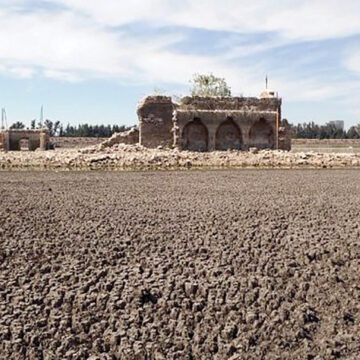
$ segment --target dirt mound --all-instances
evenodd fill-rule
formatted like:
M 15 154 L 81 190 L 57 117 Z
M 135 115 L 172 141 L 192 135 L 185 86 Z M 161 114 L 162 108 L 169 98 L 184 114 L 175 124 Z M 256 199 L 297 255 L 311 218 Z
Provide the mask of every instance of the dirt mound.
M 2 204 L 0 208 L 0 359 L 194 359 L 355 359 L 360 359 L 359 251 L 360 171 L 335 171 L 249 171 L 113 173 L 106 172 L 86 173 L 0 173 Z

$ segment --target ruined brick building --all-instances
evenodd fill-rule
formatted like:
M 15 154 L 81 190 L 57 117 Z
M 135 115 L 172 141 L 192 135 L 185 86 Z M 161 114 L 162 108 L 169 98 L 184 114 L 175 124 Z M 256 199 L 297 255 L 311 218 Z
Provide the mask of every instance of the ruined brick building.
M 139 104 L 137 113 L 139 120 L 138 129 L 139 143 L 145 147 L 154 148 L 161 146 L 177 147 L 182 150 L 201 151 L 226 150 L 230 149 L 239 150 L 247 150 L 254 147 L 261 149 L 277 149 L 290 150 L 291 142 L 288 130 L 280 126 L 282 100 L 272 92 L 266 89 L 259 98 L 241 97 L 183 97 L 179 103 L 173 103 L 170 97 L 162 96 L 147 96 Z
M 31 129 L 33 130 L 25 129 L 20 129 L 0 130 L 0 149 L 8 151 L 14 151 L 22 149 L 22 143 L 24 143 L 27 150 L 31 151 L 35 151 L 36 149 L 45 150 L 49 149 L 50 145 L 50 138 L 48 130 L 44 128 L 39 129 Z
M 170 96 L 147 96 L 139 102 L 137 110 L 138 118 L 138 126 L 125 133 L 117 134 L 105 142 L 103 146 L 111 146 L 116 143 L 139 144 L 149 148 L 166 147 L 174 147 L 181 150 L 200 151 L 229 150 L 247 150 L 251 148 L 266 149 L 276 149 L 291 150 L 291 141 L 288 129 L 280 126 L 282 100 L 276 96 L 273 91 L 265 90 L 259 98 L 247 97 L 202 97 L 194 96 L 183 97 L 178 104 L 173 102 Z M 22 140 L 28 140 L 28 150 L 34 150 L 38 148 L 45 150 L 49 148 L 49 135 L 47 129 L 39 129 L 35 130 L 5 130 L 0 133 L 0 149 L 9 150 L 20 150 Z

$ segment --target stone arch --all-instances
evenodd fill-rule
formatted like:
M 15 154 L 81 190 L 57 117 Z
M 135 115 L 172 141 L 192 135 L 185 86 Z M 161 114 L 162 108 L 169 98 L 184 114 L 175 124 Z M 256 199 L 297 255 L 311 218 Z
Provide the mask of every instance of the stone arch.
M 184 149 L 192 151 L 208 151 L 208 137 L 209 139 L 208 131 L 206 127 L 199 118 L 195 118 L 194 120 L 190 122 L 185 126 L 183 130 L 183 134 L 182 138 L 183 138 Z
M 250 143 L 251 145 L 260 149 L 273 148 L 274 146 L 274 131 L 271 125 L 263 118 L 259 120 L 251 127 L 249 136 L 250 138 Z
M 225 150 L 232 149 L 237 150 L 241 149 L 242 141 L 242 136 L 241 132 L 239 128 L 232 118 L 228 117 L 218 128 L 216 135 L 216 142 L 215 146 L 216 150 Z
M 18 145 L 18 149 L 22 151 L 30 151 L 30 148 L 31 144 L 29 139 L 30 138 L 24 137 L 20 139 L 19 138 Z

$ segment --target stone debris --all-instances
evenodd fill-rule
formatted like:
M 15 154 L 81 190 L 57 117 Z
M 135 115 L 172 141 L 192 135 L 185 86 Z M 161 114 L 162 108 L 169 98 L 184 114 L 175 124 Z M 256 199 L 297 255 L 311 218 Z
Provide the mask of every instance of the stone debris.
M 249 151 L 239 151 L 233 150 L 208 152 L 202 153 L 198 152 L 182 151 L 175 149 L 149 149 L 139 145 L 119 144 L 109 145 L 113 140 L 108 139 L 102 144 L 82 149 L 60 149 L 49 152 L 0 152 L 0 169 L 6 170 L 15 169 L 64 169 L 81 170 L 92 169 L 125 170 L 175 169 L 220 168 L 331 168 L 360 167 L 360 154 L 340 153 L 300 152 L 292 152 L 268 150 L 260 150 L 253 148 Z
M 101 150 L 106 148 L 111 147 L 117 144 L 135 144 L 139 143 L 139 131 L 137 127 L 136 126 L 127 131 L 113 134 L 110 138 L 102 142 L 98 147 Z

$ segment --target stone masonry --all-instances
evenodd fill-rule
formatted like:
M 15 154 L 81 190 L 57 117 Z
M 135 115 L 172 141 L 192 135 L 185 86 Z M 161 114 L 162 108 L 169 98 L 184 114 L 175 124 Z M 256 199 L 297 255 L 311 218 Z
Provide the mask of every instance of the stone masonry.
M 0 132 L 0 149 L 7 151 L 12 151 L 21 150 L 20 142 L 25 139 L 28 143 L 28 151 L 35 151 L 36 149 L 45 150 L 49 149 L 50 145 L 50 138 L 47 129 L 41 128 L 43 129 L 35 129 L 31 130 L 21 129 L 16 129 L 4 130 Z
M 149 96 L 143 99 L 139 104 L 137 113 L 139 118 L 139 144 L 152 149 L 161 146 L 170 146 L 179 148 L 180 150 L 201 151 L 226 150 L 230 149 L 237 150 L 247 150 L 254 147 L 261 149 L 276 149 L 291 150 L 291 141 L 288 129 L 280 126 L 282 100 L 274 95 L 268 96 L 269 92 L 265 92 L 258 98 L 232 97 L 183 97 L 179 103 L 173 103 L 170 97 L 162 96 Z

